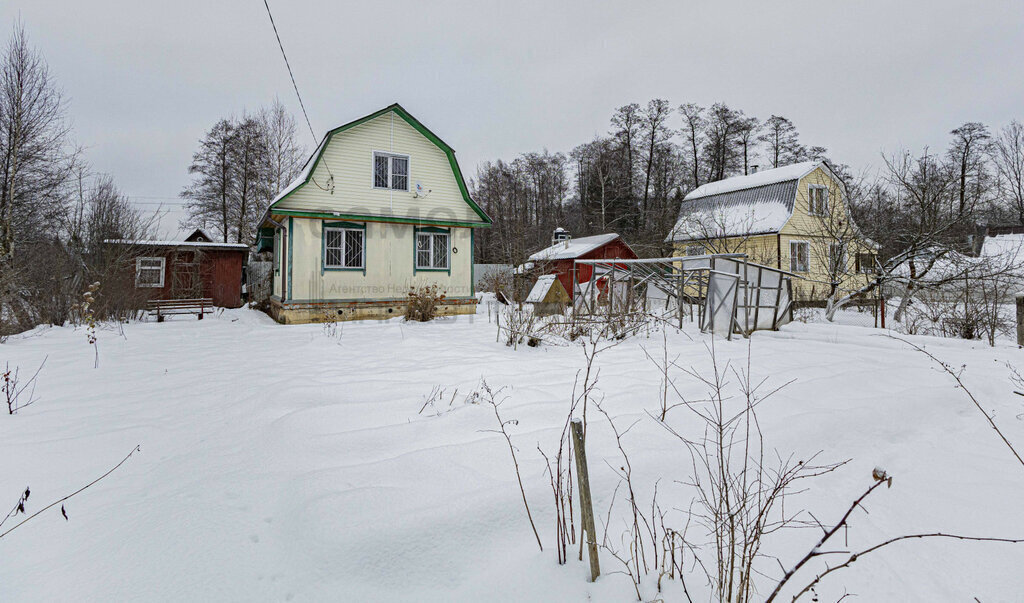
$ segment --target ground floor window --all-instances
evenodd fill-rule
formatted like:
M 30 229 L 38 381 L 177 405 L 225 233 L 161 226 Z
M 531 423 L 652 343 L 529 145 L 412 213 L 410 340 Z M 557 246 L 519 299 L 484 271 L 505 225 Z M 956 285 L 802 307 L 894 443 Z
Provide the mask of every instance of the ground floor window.
M 688 245 L 685 252 L 687 256 L 696 256 L 705 255 L 705 249 L 703 245 Z
M 874 274 L 876 271 L 876 256 L 871 253 L 858 253 L 856 256 L 857 272 L 864 274 Z
M 798 272 L 809 272 L 809 243 L 805 241 L 790 241 L 790 271 L 795 273 Z
M 166 258 L 162 257 L 140 257 L 136 259 L 136 288 L 163 288 L 165 280 L 165 266 Z
M 449 232 L 416 232 L 416 251 L 415 264 L 417 270 L 447 270 L 449 266 Z
M 365 264 L 364 260 L 365 254 L 365 229 L 359 228 L 336 226 L 325 226 L 323 231 L 324 241 L 324 268 L 347 269 L 363 269 Z

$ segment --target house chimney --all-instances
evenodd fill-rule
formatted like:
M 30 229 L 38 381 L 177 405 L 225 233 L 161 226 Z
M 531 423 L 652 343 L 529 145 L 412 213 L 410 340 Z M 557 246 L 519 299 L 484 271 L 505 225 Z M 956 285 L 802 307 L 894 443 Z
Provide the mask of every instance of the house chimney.
M 756 174 L 758 171 L 759 165 L 755 164 L 754 164 L 750 166 L 750 174 Z
M 561 227 L 557 227 L 554 231 L 552 237 L 552 247 L 560 242 L 564 242 L 566 247 L 568 247 L 568 244 L 571 237 L 568 231 Z

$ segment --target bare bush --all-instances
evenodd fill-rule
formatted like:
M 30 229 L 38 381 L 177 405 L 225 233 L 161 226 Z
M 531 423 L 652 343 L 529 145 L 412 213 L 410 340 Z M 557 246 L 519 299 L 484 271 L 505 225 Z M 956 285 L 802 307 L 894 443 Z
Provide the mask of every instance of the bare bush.
M 543 546 L 539 537 L 527 500 L 515 451 L 515 447 L 507 430 L 507 425 L 517 425 L 518 421 L 513 419 L 507 420 L 502 419 L 499 409 L 500 405 L 508 399 L 507 395 L 502 395 L 503 388 L 494 391 L 485 381 L 481 381 L 481 387 L 483 394 L 483 401 L 491 406 L 499 427 L 495 430 L 485 430 L 495 433 L 500 433 L 504 438 L 509 448 L 516 474 L 517 480 L 528 519 L 540 550 L 543 552 Z
M 436 318 L 439 306 L 445 302 L 446 294 L 436 285 L 431 285 L 418 288 L 412 288 L 408 294 L 408 302 L 405 314 L 405 320 L 410 321 L 426 322 Z
M 3 382 L 0 387 L 10 416 L 16 414 L 19 410 L 29 406 L 37 401 L 35 394 L 35 387 L 38 376 L 46 362 L 46 357 L 42 362 L 33 375 L 26 381 L 22 382 L 19 375 L 19 367 L 11 368 L 9 361 L 5 366 L 4 372 L 0 376 Z

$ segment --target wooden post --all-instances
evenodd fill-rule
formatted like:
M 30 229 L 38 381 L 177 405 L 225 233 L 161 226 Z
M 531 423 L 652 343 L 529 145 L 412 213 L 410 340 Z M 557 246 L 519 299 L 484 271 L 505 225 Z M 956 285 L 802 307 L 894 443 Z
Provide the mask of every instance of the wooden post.
M 1024 292 L 1020 292 L 1016 296 L 1017 342 L 1018 346 L 1024 347 Z
M 574 419 L 571 424 L 573 443 L 577 469 L 578 488 L 581 516 L 582 528 L 586 535 L 589 556 L 591 575 L 591 582 L 595 581 L 600 574 L 596 533 L 585 450 L 582 421 L 578 419 Z

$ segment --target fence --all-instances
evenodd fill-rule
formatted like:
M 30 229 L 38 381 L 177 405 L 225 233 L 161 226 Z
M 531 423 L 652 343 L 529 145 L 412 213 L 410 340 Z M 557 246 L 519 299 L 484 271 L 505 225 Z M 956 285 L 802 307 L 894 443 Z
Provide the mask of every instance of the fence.
M 246 282 L 249 302 L 254 305 L 262 303 L 270 298 L 272 291 L 272 276 L 273 262 L 259 261 L 248 262 L 246 269 Z

